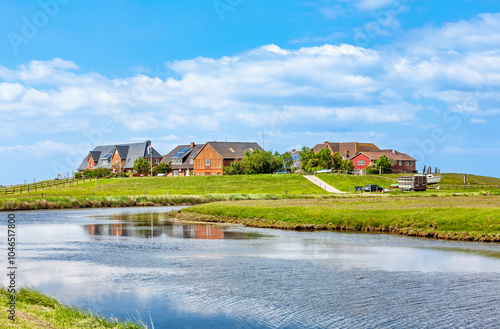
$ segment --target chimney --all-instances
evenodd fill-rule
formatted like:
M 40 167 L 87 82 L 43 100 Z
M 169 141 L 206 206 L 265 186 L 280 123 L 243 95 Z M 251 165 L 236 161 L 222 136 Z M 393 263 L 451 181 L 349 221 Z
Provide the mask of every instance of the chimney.
M 192 149 L 195 145 L 195 143 L 193 142 L 191 142 L 190 146 Z
M 324 144 L 328 144 L 329 142 L 328 141 L 324 141 Z
M 295 149 L 292 149 L 292 153 L 296 151 Z

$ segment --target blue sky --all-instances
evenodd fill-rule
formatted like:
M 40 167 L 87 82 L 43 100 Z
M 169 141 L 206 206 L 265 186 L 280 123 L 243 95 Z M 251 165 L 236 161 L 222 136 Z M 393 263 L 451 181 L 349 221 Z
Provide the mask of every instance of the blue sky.
M 372 0 L 274 1 L 222 0 L 194 1 L 48 0 L 23 2 L 7 0 L 0 5 L 0 185 L 50 178 L 76 169 L 89 150 L 98 144 L 124 143 L 151 139 L 155 148 L 164 155 L 177 144 L 218 140 L 262 142 L 262 130 L 265 137 L 265 148 L 281 152 L 326 141 L 348 141 L 373 142 L 381 148 L 391 148 L 415 156 L 419 168 L 432 165 L 446 172 L 463 172 L 500 177 L 496 164 L 499 159 L 500 14 L 498 1 L 422 1 Z

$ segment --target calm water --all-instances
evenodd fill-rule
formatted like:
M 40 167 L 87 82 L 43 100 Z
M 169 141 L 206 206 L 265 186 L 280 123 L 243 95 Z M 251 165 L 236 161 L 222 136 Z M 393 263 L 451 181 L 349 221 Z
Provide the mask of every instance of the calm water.
M 57 297 L 64 302 L 118 316 L 141 316 L 147 323 L 151 317 L 155 328 L 308 328 L 320 327 L 371 328 L 433 327 L 500 328 L 500 245 L 442 241 L 411 238 L 393 235 L 322 232 L 294 232 L 246 228 L 240 226 L 187 224 L 167 221 L 165 213 L 174 207 L 156 208 L 109 209 L 24 212 L 16 213 L 18 229 L 19 284 L 33 286 Z M 6 213 L 0 213 L 2 220 L 0 230 L 2 245 L 6 244 Z M 5 257 L 1 255 L 2 265 L 6 268 Z

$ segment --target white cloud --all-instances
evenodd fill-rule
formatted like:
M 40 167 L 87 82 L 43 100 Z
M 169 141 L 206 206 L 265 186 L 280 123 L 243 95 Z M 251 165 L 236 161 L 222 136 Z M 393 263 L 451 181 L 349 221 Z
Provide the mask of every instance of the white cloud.
M 289 128 L 300 126 L 303 131 L 312 131 L 320 124 L 331 122 L 341 127 L 350 127 L 354 124 L 407 124 L 413 122 L 416 127 L 427 127 L 425 107 L 461 113 L 472 113 L 476 116 L 498 116 L 500 71 L 500 14 L 483 14 L 472 20 L 446 24 L 441 27 L 415 29 L 391 46 L 368 49 L 345 44 L 287 49 L 274 45 L 266 45 L 231 56 L 216 58 L 197 58 L 166 63 L 166 67 L 174 73 L 176 78 L 163 78 L 138 74 L 130 77 L 110 79 L 95 73 L 82 73 L 74 62 L 57 59 L 49 61 L 33 61 L 13 70 L 0 66 L 0 114 L 9 113 L 0 118 L 0 123 L 10 137 L 20 133 L 46 137 L 47 133 L 85 129 L 108 117 L 126 134 L 164 136 L 160 141 L 178 141 L 177 136 L 242 134 L 247 135 L 263 128 L 267 131 L 286 134 Z M 358 4 L 364 8 L 379 8 L 393 3 L 389 1 L 363 1 Z M 10 121 L 11 114 L 24 120 Z M 143 72 L 152 70 L 139 68 Z
M 480 124 L 486 124 L 487 122 L 486 120 L 477 118 L 471 118 L 470 121 L 471 123 Z
M 25 154 L 33 155 L 37 157 L 41 157 L 48 156 L 56 154 L 66 154 L 75 150 L 75 146 L 67 144 L 51 141 L 53 140 L 45 140 L 36 143 L 32 145 L 22 145 L 4 146 L 0 146 L 0 153 L 8 153 L 17 152 Z
M 357 8 L 361 10 L 374 10 L 386 7 L 392 4 L 398 0 L 360 0 L 356 5 Z

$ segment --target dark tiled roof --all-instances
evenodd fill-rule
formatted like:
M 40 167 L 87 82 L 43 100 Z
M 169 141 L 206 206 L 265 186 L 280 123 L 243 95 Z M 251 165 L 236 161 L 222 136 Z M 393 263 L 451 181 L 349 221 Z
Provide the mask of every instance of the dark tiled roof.
M 108 152 L 112 151 L 116 148 L 118 152 L 121 159 L 126 161 L 125 169 L 132 169 L 134 165 L 135 160 L 140 157 L 145 157 L 149 158 L 151 156 L 147 150 L 147 142 L 143 142 L 139 143 L 132 143 L 126 144 L 112 145 L 96 146 L 93 150 L 89 152 L 97 163 L 94 168 L 103 168 L 112 169 L 112 158 L 110 157 L 107 164 L 103 164 L 103 160 L 102 157 L 106 155 Z M 79 166 L 78 170 L 83 170 L 87 169 L 87 163 L 89 155 L 83 160 L 81 165 Z M 154 158 L 161 158 L 162 156 L 152 147 L 152 154 Z
M 242 159 L 245 154 L 244 154 L 247 150 L 251 152 L 257 149 L 263 152 L 263 150 L 257 143 L 253 142 L 208 142 L 207 145 L 209 145 L 224 159 Z
M 191 144 L 186 145 L 179 145 L 166 155 L 163 158 L 161 162 L 169 163 L 178 152 L 184 148 L 190 149 L 181 156 L 182 160 L 182 164 L 172 163 L 172 169 L 194 169 L 194 164 L 189 163 L 192 158 L 202 149 L 205 144 L 194 144 L 194 147 L 191 147 Z

